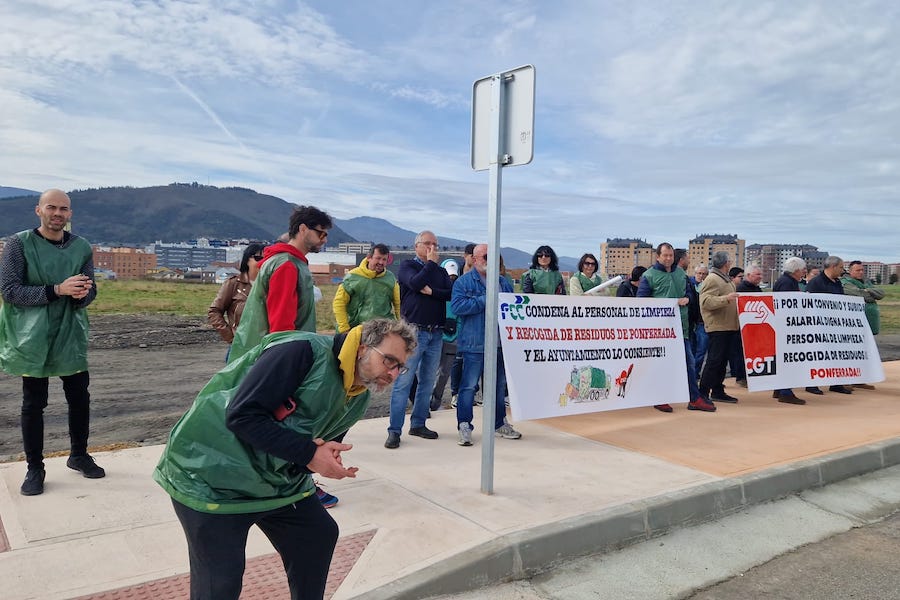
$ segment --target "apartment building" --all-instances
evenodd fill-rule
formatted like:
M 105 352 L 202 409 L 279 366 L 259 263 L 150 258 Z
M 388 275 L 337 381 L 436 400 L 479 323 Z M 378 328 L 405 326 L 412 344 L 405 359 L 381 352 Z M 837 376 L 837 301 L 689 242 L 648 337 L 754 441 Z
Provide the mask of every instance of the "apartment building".
M 711 257 L 715 252 L 724 251 L 731 257 L 734 266 L 745 266 L 745 241 L 734 234 L 699 234 L 689 242 L 688 253 L 690 262 L 689 273 L 699 264 L 709 265 Z
M 629 275 L 635 266 L 650 267 L 655 260 L 652 245 L 642 239 L 618 238 L 608 238 L 606 242 L 601 243 L 599 262 L 599 272 L 602 278 L 606 279 L 620 275 Z
M 96 245 L 93 248 L 93 260 L 95 269 L 100 269 L 114 272 L 117 279 L 130 279 L 141 278 L 151 271 L 155 270 L 157 266 L 157 256 L 142 249 L 127 247 L 107 247 Z

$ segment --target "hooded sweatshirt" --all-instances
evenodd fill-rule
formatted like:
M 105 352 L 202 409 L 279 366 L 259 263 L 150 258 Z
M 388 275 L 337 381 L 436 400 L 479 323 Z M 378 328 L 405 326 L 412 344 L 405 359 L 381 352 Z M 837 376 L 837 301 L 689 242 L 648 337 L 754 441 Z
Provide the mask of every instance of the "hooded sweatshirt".
M 276 243 L 264 249 L 264 257 L 257 277 L 247 299 L 241 319 L 235 333 L 229 357 L 229 363 L 237 359 L 260 342 L 267 333 L 294 330 L 316 332 L 315 302 L 312 278 L 305 255 L 289 243 Z
M 400 288 L 395 276 L 388 270 L 378 273 L 368 268 L 368 258 L 364 258 L 359 266 L 349 272 L 337 289 L 333 304 L 338 332 L 343 333 L 365 321 L 375 318 L 400 318 Z

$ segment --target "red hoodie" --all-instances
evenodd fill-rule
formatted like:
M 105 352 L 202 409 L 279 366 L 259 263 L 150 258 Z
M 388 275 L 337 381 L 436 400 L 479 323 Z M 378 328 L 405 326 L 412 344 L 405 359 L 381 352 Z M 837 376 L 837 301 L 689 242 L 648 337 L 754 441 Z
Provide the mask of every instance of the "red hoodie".
M 269 281 L 269 288 L 266 298 L 266 305 L 268 317 L 269 333 L 294 330 L 296 321 L 299 302 L 297 286 L 299 276 L 296 268 L 290 261 L 286 261 L 271 274 Z M 288 253 L 308 264 L 308 260 L 302 252 L 288 243 L 279 242 L 264 248 L 262 266 L 271 256 L 281 253 Z

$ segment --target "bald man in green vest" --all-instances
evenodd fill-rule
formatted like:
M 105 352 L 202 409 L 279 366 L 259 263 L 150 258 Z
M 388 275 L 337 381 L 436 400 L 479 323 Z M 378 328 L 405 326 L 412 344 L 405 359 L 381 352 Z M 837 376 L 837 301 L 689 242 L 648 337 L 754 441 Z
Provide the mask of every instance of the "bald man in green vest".
M 43 412 L 47 405 L 49 377 L 60 377 L 68 406 L 70 450 L 67 466 L 88 478 L 102 478 L 106 473 L 87 452 L 89 429 L 89 376 L 87 359 L 88 323 L 86 308 L 96 297 L 91 245 L 84 239 L 65 230 L 72 214 L 70 198 L 61 190 L 49 189 L 40 196 L 35 212 L 40 221 L 39 227 L 14 234 L 7 240 L 0 266 L 0 289 L 4 302 L 0 312 L 0 369 L 23 380 L 23 400 L 21 412 L 21 424 L 27 471 L 20 493 L 29 496 L 43 494 L 45 474 L 43 459 Z

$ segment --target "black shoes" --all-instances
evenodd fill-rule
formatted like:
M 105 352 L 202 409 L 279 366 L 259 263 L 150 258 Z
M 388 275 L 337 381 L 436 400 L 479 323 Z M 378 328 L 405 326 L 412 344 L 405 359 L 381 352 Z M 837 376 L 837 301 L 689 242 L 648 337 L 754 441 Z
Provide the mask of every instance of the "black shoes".
M 20 489 L 20 494 L 27 496 L 41 495 L 44 491 L 45 469 L 28 469 L 25 479 Z
M 81 456 L 70 456 L 66 464 L 68 468 L 81 472 L 85 478 L 96 479 L 105 477 L 105 470 L 96 464 L 93 458 L 89 455 Z
M 797 405 L 805 405 L 806 401 L 803 399 L 798 397 L 790 391 L 786 393 L 776 393 L 776 397 L 778 398 L 778 402 Z
M 426 439 L 438 439 L 438 433 L 434 431 L 429 429 L 424 425 L 420 427 L 411 427 L 408 434 L 419 437 Z
M 388 449 L 395 449 L 399 447 L 400 443 L 400 437 L 399 433 L 389 432 L 386 442 L 384 443 L 384 447 Z
M 852 394 L 852 389 L 842 385 L 833 385 L 829 387 L 829 391 L 845 394 Z
M 712 393 L 709 397 L 710 400 L 717 402 L 734 403 L 738 403 L 738 398 L 728 395 L 725 391 L 717 393 Z
M 809 387 L 806 387 L 805 390 L 807 392 L 816 395 L 824 395 L 823 391 L 817 387 L 813 386 Z

